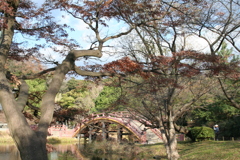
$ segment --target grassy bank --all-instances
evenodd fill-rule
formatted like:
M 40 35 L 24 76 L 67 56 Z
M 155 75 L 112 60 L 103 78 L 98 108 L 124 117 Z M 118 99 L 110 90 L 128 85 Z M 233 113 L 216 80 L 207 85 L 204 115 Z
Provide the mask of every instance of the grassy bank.
M 13 139 L 12 138 L 7 131 L 0 131 L 0 143 L 14 143 Z
M 178 150 L 181 157 L 180 160 L 240 160 L 240 141 L 204 141 L 200 142 L 178 142 Z M 161 160 L 166 159 L 165 149 L 163 144 L 152 144 L 146 145 L 138 144 L 132 145 L 124 144 L 120 144 L 113 142 L 105 142 L 98 143 L 93 143 L 83 148 L 87 149 L 85 151 L 81 151 L 83 155 L 87 156 L 90 154 L 98 155 L 107 154 L 113 154 L 119 157 L 124 157 L 137 157 L 140 159 L 146 159 L 150 160 L 154 157 L 161 157 Z M 48 143 L 53 144 L 67 144 L 78 143 L 78 139 L 74 138 L 68 138 L 48 137 Z M 9 135 L 5 134 L 0 134 L 0 144 L 6 144 L 13 143 L 12 139 Z M 80 144 L 83 144 L 82 140 Z
M 78 143 L 78 139 L 74 138 L 67 138 L 51 137 L 46 138 L 48 139 L 48 143 L 52 144 L 67 143 Z M 14 143 L 13 139 L 12 138 L 9 134 L 8 132 L 4 131 L 0 131 L 0 143 Z
M 181 157 L 180 160 L 240 160 L 240 153 L 239 155 L 240 149 L 240 142 L 238 141 L 204 141 L 200 142 L 179 142 L 178 145 L 178 150 Z M 159 156 L 163 159 L 166 159 L 166 155 L 165 151 L 164 146 L 163 144 L 156 144 L 152 145 L 145 145 L 141 146 L 141 148 L 147 151 L 149 155 L 148 157 Z
M 240 141 L 204 141 L 200 142 L 178 142 L 178 150 L 181 157 L 179 160 L 240 160 L 240 153 L 239 155 L 240 147 Z M 134 157 L 140 159 L 147 159 L 151 160 L 155 157 L 161 157 L 161 160 L 166 160 L 167 158 L 166 152 L 163 144 L 157 144 L 147 145 L 137 144 L 133 145 L 121 144 L 122 145 L 116 144 L 113 145 L 109 142 L 103 142 L 94 144 L 96 143 L 91 144 L 87 147 L 85 152 L 87 152 L 86 156 L 90 154 L 95 155 L 93 154 L 102 155 L 106 158 L 109 154 L 113 154 L 119 157 L 129 157 L 127 158 Z M 80 151 L 84 154 L 85 156 L 84 151 Z
M 199 160 L 240 160 L 240 153 L 239 155 L 240 149 L 240 142 L 238 141 L 202 141 L 204 142 L 188 143 L 179 143 L 178 147 L 180 155 L 182 160 L 192 160 L 190 159 Z
M 76 138 L 66 138 L 52 137 L 48 137 L 47 140 L 48 143 L 51 144 L 58 144 L 73 143 L 77 143 L 80 141 Z M 80 144 L 82 142 L 81 140 Z

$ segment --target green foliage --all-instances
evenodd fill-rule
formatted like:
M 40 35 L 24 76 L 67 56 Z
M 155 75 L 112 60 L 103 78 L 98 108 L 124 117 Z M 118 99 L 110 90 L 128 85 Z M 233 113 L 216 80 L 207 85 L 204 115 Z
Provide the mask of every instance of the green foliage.
M 221 49 L 218 53 L 218 55 L 222 56 L 225 60 L 226 59 L 232 54 L 233 50 L 233 48 L 231 48 L 229 49 L 226 42 L 223 42 L 221 48 Z
M 193 141 L 198 141 L 210 139 L 215 137 L 214 130 L 212 128 L 206 127 L 195 127 L 190 130 L 190 131 Z
M 58 102 L 63 108 L 67 108 L 76 107 L 77 109 L 77 102 L 78 98 L 83 97 L 85 97 L 87 93 L 85 92 L 80 92 L 77 90 L 72 90 L 63 94 L 62 95 L 60 101 Z
M 82 92 L 87 91 L 87 87 L 89 83 L 89 82 L 82 80 L 78 80 L 74 78 L 69 79 L 71 80 L 65 81 L 63 82 L 61 87 L 59 91 L 59 93 L 64 94 L 70 91 L 74 90 L 74 92 Z
M 197 123 L 199 125 L 206 125 L 210 124 L 211 125 L 215 123 L 219 123 L 223 121 L 229 120 L 235 116 L 240 114 L 240 110 L 237 109 L 229 105 L 228 104 L 227 102 L 223 100 L 220 100 L 216 102 L 203 108 L 194 110 L 192 113 L 192 117 L 194 117 L 195 123 Z
M 36 79 L 32 80 L 26 80 L 27 85 L 28 83 L 29 89 L 29 100 L 28 100 L 32 105 L 36 107 L 40 107 L 40 103 L 43 95 L 45 92 L 47 88 L 46 81 L 43 79 Z
M 116 87 L 113 87 L 105 86 L 100 94 L 95 100 L 95 108 L 94 108 L 90 111 L 95 112 L 101 112 L 107 109 L 115 102 L 116 102 L 121 94 L 121 89 Z
M 56 144 L 61 143 L 61 140 L 57 138 L 53 137 L 55 138 L 49 138 L 48 137 L 47 142 L 51 144 Z
M 85 111 L 89 111 L 90 109 L 95 107 L 94 99 L 98 96 L 103 87 L 101 85 L 97 85 L 93 83 L 88 81 L 71 79 L 66 83 L 68 90 L 67 88 L 68 91 L 63 93 L 59 93 L 57 97 L 57 103 L 65 109 L 70 108 L 84 109 Z
M 30 93 L 34 92 L 38 92 L 45 91 L 46 89 L 46 81 L 43 79 L 36 79 L 32 80 L 26 80 L 26 82 L 29 86 L 29 91 Z
M 217 100 L 215 99 L 216 102 L 205 107 L 204 108 L 196 109 L 190 114 L 192 114 L 191 116 L 194 121 L 195 125 L 213 127 L 213 125 L 218 124 L 220 129 L 219 136 L 220 138 L 225 137 L 225 139 L 229 139 L 232 137 L 239 137 L 240 129 L 240 123 L 239 125 L 240 117 L 240 110 L 233 107 L 225 100 L 220 100 L 222 99 Z M 237 99 L 236 97 L 236 101 L 238 101 Z
M 77 80 L 73 78 L 66 83 L 67 88 L 64 93 L 60 94 L 60 99 L 59 97 L 58 103 L 64 108 L 78 108 L 78 106 L 77 102 L 80 97 L 84 97 L 88 94 L 87 87 L 87 83 L 85 81 L 81 80 Z
M 223 121 L 219 123 L 220 129 L 219 137 L 225 137 L 225 139 L 231 139 L 233 137 L 237 137 L 235 138 L 239 137 L 240 129 L 240 123 L 239 125 L 240 120 L 240 116 L 238 115 L 239 116 L 234 116 L 230 119 Z
M 233 52 L 233 48 L 229 48 L 226 42 L 223 42 L 221 48 L 221 49 L 218 53 L 218 55 L 222 57 L 223 61 L 224 59 L 226 63 L 229 59 L 230 61 L 231 62 L 239 62 L 240 57 L 238 56 L 240 55 L 232 54 Z
M 77 88 L 80 82 L 80 81 L 73 78 L 71 79 L 67 82 L 67 86 L 69 90 L 70 91 Z
M 59 101 L 62 107 L 63 106 L 65 108 L 73 106 L 75 102 L 75 98 L 77 97 L 72 97 L 69 92 L 65 94 L 64 93 L 62 99 Z

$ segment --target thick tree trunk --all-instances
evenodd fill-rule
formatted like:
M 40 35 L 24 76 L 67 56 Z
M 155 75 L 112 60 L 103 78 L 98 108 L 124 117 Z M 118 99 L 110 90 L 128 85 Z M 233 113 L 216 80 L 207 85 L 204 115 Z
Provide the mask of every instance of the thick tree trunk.
M 29 126 L 26 119 L 22 113 L 22 110 L 26 103 L 27 98 L 20 98 L 16 101 L 4 72 L 0 72 L 0 103 L 2 104 L 3 108 L 9 127 L 10 131 L 20 153 L 22 160 L 47 160 L 46 141 L 48 130 L 49 125 L 52 119 L 54 109 L 55 105 L 54 103 L 55 97 L 59 90 L 61 86 L 63 80 L 68 72 L 74 68 L 74 62 L 77 57 L 76 57 L 74 53 L 70 53 L 66 58 L 61 65 L 58 66 L 53 77 L 50 85 L 42 100 L 41 111 L 41 116 L 37 131 L 33 131 Z M 82 55 L 86 54 L 93 55 L 95 54 L 100 56 L 98 51 L 81 51 Z M 27 90 L 24 95 L 23 93 L 22 96 L 27 96 Z
M 46 142 L 46 138 L 40 138 L 36 135 L 38 134 L 32 130 L 29 126 L 24 116 L 21 112 L 24 106 L 24 102 L 26 98 L 19 100 L 19 104 L 15 99 L 10 84 L 9 84 L 5 74 L 5 64 L 8 56 L 14 33 L 15 17 L 10 15 L 6 14 L 7 18 L 7 28 L 4 29 L 3 36 L 3 40 L 0 45 L 0 102 L 3 108 L 4 113 L 6 117 L 10 132 L 20 153 L 21 159 L 24 160 L 47 160 Z M 15 1 L 11 1 L 11 5 L 16 12 L 19 1 L 17 0 Z
M 17 147 L 20 152 L 21 159 L 24 160 L 46 160 L 47 158 L 46 143 L 46 137 L 42 138 L 38 136 L 39 133 L 32 130 L 29 126 L 24 116 L 18 107 L 18 105 L 15 100 L 13 95 L 10 90 L 9 91 L 6 86 L 6 89 L 1 89 L 0 94 L 0 101 L 3 107 L 3 110 L 5 114 L 8 124 L 11 135 L 13 138 Z
M 7 19 L 7 26 L 4 30 L 3 35 L 3 40 L 0 45 L 0 102 L 3 108 L 4 113 L 6 117 L 10 132 L 15 142 L 20 154 L 22 160 L 47 160 L 46 140 L 47 136 L 48 130 L 49 125 L 52 119 L 55 104 L 54 103 L 55 97 L 59 90 L 61 86 L 63 80 L 68 72 L 75 69 L 76 72 L 85 75 L 89 74 L 90 72 L 83 71 L 75 67 L 74 61 L 78 58 L 84 56 L 90 56 L 101 57 L 102 55 L 101 50 L 74 50 L 70 52 L 62 64 L 57 67 L 51 83 L 49 87 L 42 100 L 41 111 L 41 116 L 39 124 L 37 131 L 33 131 L 29 126 L 26 119 L 22 113 L 23 108 L 24 108 L 27 101 L 28 90 L 27 87 L 25 91 L 22 95 L 23 97 L 18 97 L 17 101 L 13 95 L 11 87 L 6 76 L 5 66 L 9 53 L 13 38 L 16 20 L 15 14 L 6 14 L 4 15 Z M 11 6 L 14 12 L 16 12 L 19 4 L 19 0 L 9 1 L 10 8 Z M 102 48 L 103 43 L 102 41 L 100 45 L 100 49 Z M 95 76 L 102 75 L 99 74 Z
M 17 144 L 18 151 L 19 149 L 21 159 L 24 160 L 46 160 L 48 159 L 46 147 L 46 139 L 44 140 L 38 137 L 36 133 L 36 132 L 30 131 L 27 135 L 26 132 L 22 132 L 22 135 L 20 135 L 18 134 L 15 138 L 13 134 L 13 136 L 15 140 L 20 140 L 18 141 L 21 143 Z M 21 138 L 21 139 L 18 138 L 22 137 Z
M 163 137 L 163 139 L 165 146 L 167 154 L 169 160 L 178 160 L 180 156 L 178 153 L 177 146 L 176 131 L 175 133 L 174 125 L 172 119 L 174 118 L 170 117 L 169 118 L 169 122 L 168 120 L 169 126 L 169 128 L 165 129 L 165 131 L 166 132 L 162 133 Z
M 11 89 L 10 85 L 8 83 L 4 73 L 0 72 L 0 102 L 3 108 L 4 113 L 6 117 L 11 135 L 13 138 L 17 147 L 20 152 L 21 159 L 24 160 L 46 160 L 47 158 L 46 143 L 46 137 L 41 137 L 40 133 L 32 130 L 29 126 L 24 116 L 21 111 L 22 109 L 21 105 L 16 101 Z

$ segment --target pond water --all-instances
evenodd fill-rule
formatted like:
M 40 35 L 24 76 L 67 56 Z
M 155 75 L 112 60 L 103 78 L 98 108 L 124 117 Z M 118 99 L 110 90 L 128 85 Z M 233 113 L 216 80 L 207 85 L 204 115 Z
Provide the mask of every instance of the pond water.
M 122 155 L 122 156 L 110 154 L 106 155 L 100 154 L 99 153 L 95 155 L 89 154 L 88 156 L 88 152 L 84 149 L 85 147 L 84 145 L 74 144 L 61 145 L 63 144 L 59 145 L 53 145 L 53 151 L 48 154 L 49 160 L 147 160 L 144 158 L 136 158 Z M 19 153 L 15 145 L 4 144 L 0 144 L 0 160 L 21 160 L 20 157 Z

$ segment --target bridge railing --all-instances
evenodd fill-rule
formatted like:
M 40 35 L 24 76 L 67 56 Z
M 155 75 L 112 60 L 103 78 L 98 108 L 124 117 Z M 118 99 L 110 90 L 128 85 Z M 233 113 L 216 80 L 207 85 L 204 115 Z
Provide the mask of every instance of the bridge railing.
M 123 124 L 128 128 L 132 130 L 138 137 L 141 137 L 142 135 L 142 130 L 135 126 L 131 124 L 131 120 L 132 121 L 130 118 L 131 116 L 132 115 L 125 111 L 120 112 L 106 113 L 92 114 L 90 115 L 86 118 L 81 121 L 81 126 L 78 127 L 80 127 L 86 124 L 86 122 L 100 118 L 107 118 L 112 119 L 118 121 Z
M 112 120 L 118 121 L 118 122 L 123 124 L 124 127 L 128 128 L 142 141 L 146 140 L 146 136 L 144 130 L 142 130 L 138 125 L 137 127 L 135 123 L 134 125 L 134 120 L 132 119 L 133 115 L 126 111 L 122 111 L 122 112 L 103 113 L 96 114 L 92 114 L 87 117 L 81 121 L 80 125 L 76 126 L 77 129 L 76 130 L 82 127 L 82 126 L 86 126 L 89 121 L 96 120 L 100 118 L 106 118 Z M 142 121 L 137 120 L 135 121 L 139 121 L 139 123 L 141 123 L 145 125 L 149 126 L 153 125 L 150 122 L 143 119 L 142 120 Z M 151 130 L 160 138 L 162 138 L 162 136 L 159 130 L 152 128 Z

